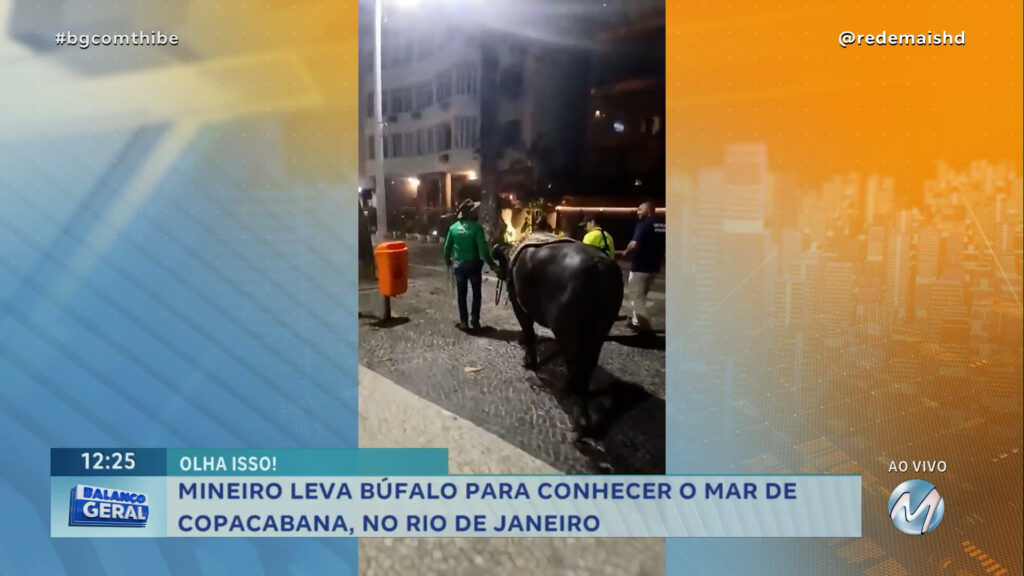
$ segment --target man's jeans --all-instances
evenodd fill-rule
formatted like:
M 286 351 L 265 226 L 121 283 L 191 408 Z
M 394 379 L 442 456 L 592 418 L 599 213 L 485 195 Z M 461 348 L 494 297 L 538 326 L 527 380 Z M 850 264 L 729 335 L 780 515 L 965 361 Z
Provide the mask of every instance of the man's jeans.
M 631 323 L 639 332 L 648 332 L 654 329 L 653 327 L 646 300 L 657 274 L 653 273 L 630 272 L 627 284 L 627 289 L 633 311 Z
M 472 313 L 471 318 L 474 323 L 479 321 L 481 308 L 481 289 L 483 260 L 471 260 L 469 261 L 459 261 L 455 263 L 454 270 L 457 286 L 457 295 L 460 321 L 466 324 L 470 316 L 467 307 L 467 284 L 471 284 L 473 292 L 472 301 Z

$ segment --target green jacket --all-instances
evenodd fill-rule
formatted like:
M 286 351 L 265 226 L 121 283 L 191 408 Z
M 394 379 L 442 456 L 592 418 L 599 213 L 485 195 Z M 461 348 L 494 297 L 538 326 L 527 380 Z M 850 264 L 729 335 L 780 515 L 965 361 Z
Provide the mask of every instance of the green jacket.
M 461 220 L 452 224 L 447 233 L 444 248 L 445 261 L 465 261 L 482 260 L 492 267 L 497 267 L 489 251 L 482 226 L 478 222 L 470 220 Z

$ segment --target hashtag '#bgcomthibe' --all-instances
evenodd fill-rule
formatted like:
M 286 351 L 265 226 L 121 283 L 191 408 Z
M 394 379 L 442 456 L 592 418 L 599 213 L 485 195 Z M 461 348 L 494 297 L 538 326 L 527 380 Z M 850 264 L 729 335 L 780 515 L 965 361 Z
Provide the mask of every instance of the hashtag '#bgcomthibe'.
M 64 45 L 66 40 L 66 35 L 63 33 L 57 33 L 55 37 L 56 44 L 59 45 Z

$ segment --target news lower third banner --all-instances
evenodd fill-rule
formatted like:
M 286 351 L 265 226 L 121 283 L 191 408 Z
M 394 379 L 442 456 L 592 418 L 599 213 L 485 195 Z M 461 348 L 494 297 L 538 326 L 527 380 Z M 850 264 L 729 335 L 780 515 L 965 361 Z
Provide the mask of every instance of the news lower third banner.
M 853 475 L 614 476 L 552 475 L 516 476 L 447 475 L 447 449 L 52 449 L 51 453 L 51 538 L 278 537 L 843 537 L 861 537 L 861 477 Z

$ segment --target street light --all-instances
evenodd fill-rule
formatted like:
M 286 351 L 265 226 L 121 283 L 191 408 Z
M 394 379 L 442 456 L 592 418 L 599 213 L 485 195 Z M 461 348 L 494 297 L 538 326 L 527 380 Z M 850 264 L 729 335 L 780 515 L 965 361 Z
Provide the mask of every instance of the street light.
M 376 173 L 375 177 L 377 184 L 377 228 L 382 242 L 388 232 L 387 225 L 387 205 L 384 163 L 384 133 L 382 75 L 382 38 L 383 0 L 374 0 L 374 20 L 375 24 L 374 35 L 374 104 L 377 127 L 376 139 Z M 396 5 L 405 8 L 415 7 L 419 4 L 419 0 L 393 0 Z
M 383 242 L 388 232 L 387 227 L 387 214 L 386 185 L 384 173 L 384 128 L 382 98 L 382 55 L 381 51 L 382 39 L 382 0 L 375 0 L 375 12 L 374 16 L 375 26 L 374 35 L 375 39 L 374 48 L 374 82 L 375 86 L 374 99 L 375 115 L 377 126 L 377 131 L 375 140 L 376 156 L 376 173 L 375 177 L 377 192 L 377 228 L 379 239 Z

